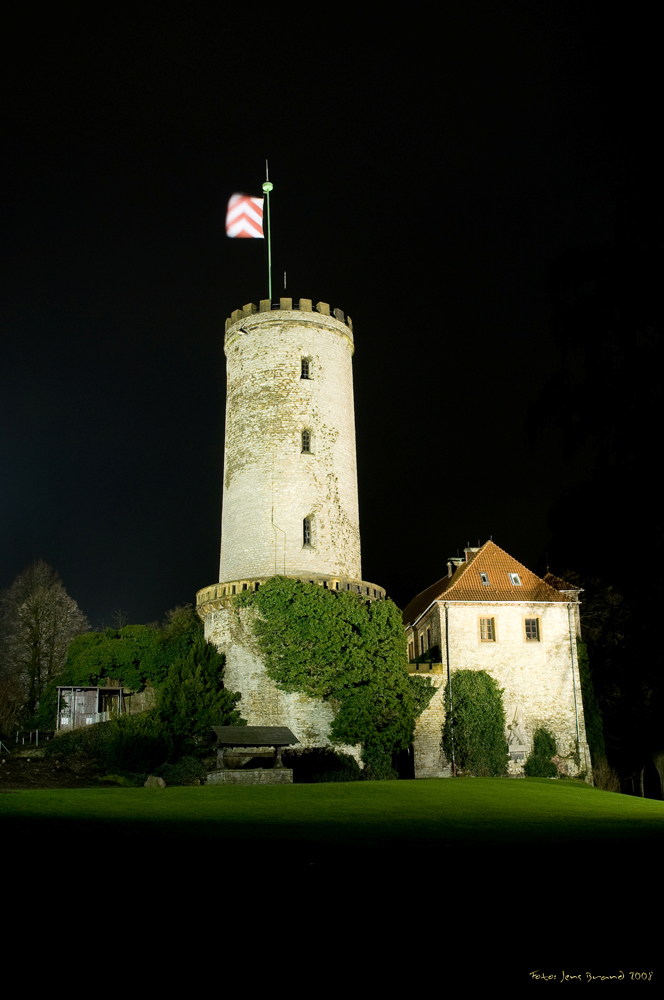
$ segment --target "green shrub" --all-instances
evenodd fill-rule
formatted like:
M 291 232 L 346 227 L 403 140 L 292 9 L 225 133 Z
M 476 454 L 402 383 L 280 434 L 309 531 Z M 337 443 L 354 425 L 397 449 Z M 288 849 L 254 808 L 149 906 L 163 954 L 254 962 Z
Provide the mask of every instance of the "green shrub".
M 132 715 L 124 715 L 106 722 L 98 723 L 60 735 L 45 745 L 45 754 L 65 757 L 80 754 L 96 760 L 101 768 L 110 772 L 149 773 L 169 760 L 173 754 L 175 747 L 169 733 L 161 724 L 155 712 L 151 711 Z
M 366 602 L 358 595 L 347 591 L 331 591 L 316 585 L 281 577 L 274 577 L 261 586 L 260 591 L 247 591 L 235 596 L 236 608 L 252 608 L 258 612 L 252 627 L 269 674 L 281 690 L 300 693 L 332 702 L 337 710 L 329 733 L 333 742 L 370 747 L 376 763 L 369 774 L 387 773 L 385 767 L 377 765 L 379 751 L 391 759 L 393 751 L 408 747 L 412 741 L 415 721 L 424 699 L 432 696 L 409 682 L 405 637 L 401 614 L 390 600 Z
M 314 773 L 311 778 L 312 782 L 338 782 L 359 781 L 362 777 L 362 772 L 356 759 L 350 755 L 337 752 L 327 757 L 327 769 Z
M 364 746 L 362 750 L 362 759 L 365 766 L 362 774 L 363 780 L 396 780 L 399 776 L 392 763 L 392 753 L 388 752 L 385 748 L 378 746 Z
M 552 759 L 557 751 L 555 738 L 551 732 L 544 727 L 540 727 L 535 732 L 533 738 L 533 749 L 524 765 L 524 773 L 529 777 L 536 777 L 555 778 L 558 774 L 558 770 Z
M 224 658 L 213 644 L 206 642 L 203 637 L 198 637 L 185 654 L 170 667 L 165 681 L 158 692 L 157 712 L 162 724 L 171 734 L 181 748 L 201 742 L 209 732 L 211 726 L 246 725 L 236 706 L 242 695 L 225 690 L 223 683 Z
M 76 637 L 68 647 L 66 662 L 60 674 L 48 682 L 40 698 L 38 722 L 39 728 L 50 729 L 55 725 L 58 699 L 57 686 L 103 686 L 110 678 L 128 690 L 139 691 L 148 683 L 158 686 L 166 680 L 170 665 L 186 656 L 193 645 L 202 638 L 203 626 L 199 617 L 190 604 L 170 611 L 162 628 L 157 625 L 128 625 L 118 629 L 109 628 L 99 632 L 88 632 Z
M 129 715 L 123 715 L 107 724 L 112 727 L 113 738 L 110 744 L 108 756 L 105 763 L 111 770 L 133 772 L 151 772 L 160 765 L 169 760 L 176 748 L 170 733 L 163 726 L 154 711 Z
M 362 773 L 358 764 L 353 756 L 329 749 L 285 750 L 282 757 L 284 766 L 293 770 L 293 783 L 313 783 L 333 781 L 354 781 L 361 780 Z
M 196 755 L 188 755 L 183 757 L 178 762 L 163 765 L 155 770 L 154 774 L 163 778 L 167 785 L 184 785 L 194 783 L 196 779 L 204 778 L 208 772 Z
M 502 698 L 503 691 L 486 671 L 458 670 L 451 675 L 452 699 L 452 711 L 450 711 L 450 698 L 449 685 L 445 689 L 445 703 L 446 717 L 443 729 L 442 744 L 447 759 L 451 764 L 453 756 L 458 770 L 477 776 L 498 776 L 506 774 L 509 754 L 505 733 L 505 716 Z

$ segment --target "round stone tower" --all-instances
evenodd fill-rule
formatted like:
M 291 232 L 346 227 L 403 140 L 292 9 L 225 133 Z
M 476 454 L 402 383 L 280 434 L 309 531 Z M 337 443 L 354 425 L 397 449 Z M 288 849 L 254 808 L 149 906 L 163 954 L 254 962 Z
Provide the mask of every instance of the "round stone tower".
M 315 313 L 310 302 L 300 302 L 301 310 L 292 310 L 290 300 L 282 300 L 282 308 L 234 316 L 226 331 L 225 346 L 228 371 L 220 581 L 248 575 L 258 577 L 308 574 L 358 579 L 361 575 L 352 373 L 353 334 L 344 320 L 325 313 L 323 303 Z
M 325 746 L 332 713 L 328 705 L 297 695 L 285 695 L 268 679 L 253 641 L 249 622 L 242 623 L 231 610 L 233 593 L 256 588 L 274 575 L 293 577 L 336 590 L 351 590 L 371 600 L 385 598 L 384 589 L 361 579 L 361 563 L 352 375 L 353 333 L 350 318 L 326 304 L 303 299 L 294 307 L 290 298 L 282 298 L 276 309 L 268 299 L 236 311 L 226 322 L 227 394 L 221 552 L 219 582 L 197 592 L 197 607 L 207 635 L 226 655 L 225 685 L 242 693 L 241 712 L 250 725 L 288 725 L 304 746 Z

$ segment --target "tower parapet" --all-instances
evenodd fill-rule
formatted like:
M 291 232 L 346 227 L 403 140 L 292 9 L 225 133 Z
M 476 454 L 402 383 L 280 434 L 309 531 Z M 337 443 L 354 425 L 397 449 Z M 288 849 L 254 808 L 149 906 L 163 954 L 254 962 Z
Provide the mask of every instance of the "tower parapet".
M 269 299 L 261 300 L 258 306 L 254 303 L 248 303 L 240 309 L 234 310 L 231 316 L 225 320 L 225 332 L 234 324 L 258 312 L 262 313 L 274 310 L 309 312 L 316 312 L 321 315 L 331 316 L 340 322 L 346 324 L 352 334 L 353 326 L 350 316 L 345 316 L 344 312 L 338 308 L 331 309 L 329 303 L 319 302 L 312 306 L 312 300 L 301 298 L 297 304 L 293 304 L 293 299 L 289 297 L 282 297 L 279 302 L 273 303 Z
M 258 580 L 246 578 L 210 585 L 199 590 L 196 595 L 196 608 L 200 617 L 204 620 L 206 615 L 213 611 L 232 608 L 234 596 L 245 591 L 257 591 L 270 577 Z M 383 600 L 387 597 L 385 589 L 373 583 L 362 580 L 347 580 L 330 577 L 314 575 L 310 577 L 300 576 L 301 582 L 315 584 L 331 591 L 348 591 L 359 595 L 364 601 Z

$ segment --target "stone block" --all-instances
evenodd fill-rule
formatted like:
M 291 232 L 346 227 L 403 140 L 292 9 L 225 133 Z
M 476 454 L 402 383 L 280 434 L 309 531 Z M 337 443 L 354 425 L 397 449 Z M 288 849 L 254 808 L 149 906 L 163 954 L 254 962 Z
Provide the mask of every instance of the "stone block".
M 234 770 L 222 770 L 210 772 L 207 776 L 205 785 L 227 785 L 232 784 L 247 785 L 286 784 L 293 783 L 293 770 L 288 768 L 274 769 L 260 769 Z

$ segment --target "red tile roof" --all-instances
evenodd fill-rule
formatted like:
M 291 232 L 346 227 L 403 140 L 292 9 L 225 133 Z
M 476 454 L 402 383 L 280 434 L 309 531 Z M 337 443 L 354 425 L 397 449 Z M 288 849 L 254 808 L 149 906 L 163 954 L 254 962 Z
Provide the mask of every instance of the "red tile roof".
M 537 576 L 490 540 L 457 568 L 451 577 L 445 577 L 422 592 L 411 601 L 403 612 L 403 621 L 406 626 L 413 623 L 435 600 L 485 602 L 527 602 L 566 603 L 569 598 Z M 518 574 L 520 585 L 511 584 L 509 573 Z M 480 575 L 481 571 L 488 576 L 488 584 L 483 584 Z
M 555 575 L 550 572 L 547 572 L 542 580 L 555 589 L 561 591 L 573 591 L 580 592 L 583 588 L 574 585 L 567 582 L 562 578 Z

